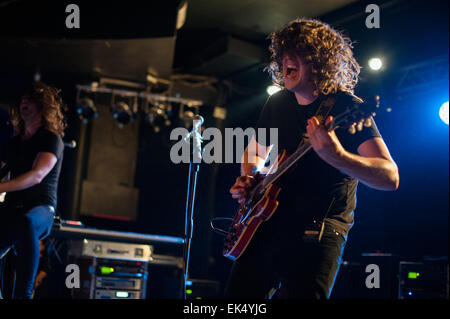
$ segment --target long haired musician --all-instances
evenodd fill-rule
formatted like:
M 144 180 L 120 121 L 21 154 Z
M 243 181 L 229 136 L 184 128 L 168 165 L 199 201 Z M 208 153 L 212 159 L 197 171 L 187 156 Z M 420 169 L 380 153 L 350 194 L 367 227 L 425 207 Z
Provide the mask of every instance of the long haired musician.
M 352 125 L 353 130 L 328 130 L 328 125 L 349 106 L 362 103 L 361 99 L 354 95 L 354 89 L 358 81 L 360 67 L 353 56 L 351 43 L 348 38 L 325 23 L 312 19 L 299 19 L 289 23 L 280 30 L 270 35 L 270 45 L 271 61 L 268 68 L 274 82 L 285 88 L 267 100 L 257 123 L 257 128 L 265 128 L 268 134 L 270 128 L 278 128 L 278 149 L 293 154 L 301 141 L 310 143 L 313 149 L 300 159 L 278 182 L 281 189 L 277 198 L 278 206 L 269 219 L 261 224 L 242 253 L 234 262 L 226 293 L 226 298 L 329 298 L 340 264 L 348 233 L 353 224 L 358 182 L 379 190 L 397 190 L 399 183 L 398 169 L 371 117 L 367 119 L 371 125 Z M 264 164 L 270 150 L 269 137 L 262 138 L 258 135 L 251 140 L 245 153 L 240 175 L 229 191 L 241 205 L 247 203 L 247 196 L 260 178 L 257 172 Z M 320 114 L 319 107 L 333 105 L 328 113 Z
M 22 96 L 20 103 L 12 108 L 11 117 L 15 132 L 15 136 L 4 144 L 0 153 L 0 159 L 3 171 L 9 172 L 9 180 L 3 179 L 0 185 L 0 193 L 6 193 L 5 200 L 0 207 L 0 251 L 13 245 L 17 253 L 17 262 L 15 292 L 15 298 L 22 299 L 31 299 L 33 294 L 34 282 L 39 262 L 40 250 L 39 240 L 45 238 L 50 232 L 53 222 L 57 200 L 57 190 L 63 155 L 63 146 L 62 138 L 66 124 L 63 113 L 65 108 L 58 90 L 41 82 L 36 82 L 29 91 Z

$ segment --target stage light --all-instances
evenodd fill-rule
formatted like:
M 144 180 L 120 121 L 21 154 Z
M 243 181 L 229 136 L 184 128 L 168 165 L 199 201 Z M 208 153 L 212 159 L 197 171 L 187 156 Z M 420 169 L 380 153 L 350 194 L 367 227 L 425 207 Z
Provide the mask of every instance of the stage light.
M 445 124 L 449 125 L 449 101 L 443 103 L 439 111 L 439 115 L 441 119 Z
M 98 116 L 97 110 L 92 99 L 87 98 L 83 98 L 78 101 L 77 106 L 77 110 L 76 110 L 79 116 L 83 121 L 85 123 L 94 118 L 97 118 Z
M 282 89 L 279 86 L 275 85 L 271 85 L 267 87 L 266 92 L 270 95 L 272 95 L 280 91 Z
M 34 82 L 37 82 L 41 81 L 41 75 L 39 71 L 37 71 L 34 75 L 34 77 L 33 75 Z
M 167 113 L 171 111 L 171 107 L 162 105 L 163 104 L 155 104 L 150 107 L 146 113 L 146 120 L 153 128 L 155 132 L 156 133 L 160 132 L 162 127 L 171 125 L 171 122 Z
M 122 101 L 121 101 L 114 103 L 111 107 L 111 112 L 113 116 L 117 121 L 118 122 L 120 127 L 122 127 L 127 124 L 131 122 L 134 118 L 133 113 L 128 104 Z
M 379 58 L 371 58 L 368 63 L 370 68 L 375 71 L 376 71 L 380 70 L 383 64 L 381 59 Z

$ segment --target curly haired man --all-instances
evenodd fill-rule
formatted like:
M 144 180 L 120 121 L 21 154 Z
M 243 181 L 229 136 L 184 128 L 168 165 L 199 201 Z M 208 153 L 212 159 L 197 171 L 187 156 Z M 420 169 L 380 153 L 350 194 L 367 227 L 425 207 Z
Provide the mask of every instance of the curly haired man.
M 62 111 L 65 107 L 60 97 L 58 90 L 41 82 L 36 82 L 29 91 L 22 96 L 20 103 L 12 108 L 11 117 L 15 131 L 15 136 L 4 144 L 0 153 L 1 169 L 9 172 L 10 178 L 0 183 L 0 193 L 6 192 L 5 200 L 0 207 L 0 251 L 14 244 L 18 258 L 16 274 L 15 299 L 32 299 L 34 282 L 39 262 L 40 250 L 39 240 L 45 238 L 50 232 L 53 222 L 57 200 L 57 190 L 63 155 L 63 145 L 62 138 L 66 125 Z
M 226 293 L 227 298 L 329 298 L 340 264 L 348 233 L 353 224 L 354 211 L 356 207 L 356 192 L 358 181 L 378 190 L 394 190 L 398 188 L 399 180 L 398 169 L 374 123 L 370 117 L 371 126 L 358 125 L 353 135 L 347 130 L 328 131 L 325 127 L 337 115 L 353 104 L 364 102 L 353 94 L 361 68 L 353 56 L 350 40 L 327 24 L 316 20 L 298 18 L 270 35 L 270 45 L 271 61 L 267 69 L 272 76 L 273 82 L 285 88 L 267 100 L 257 124 L 257 128 L 278 128 L 278 147 L 292 154 L 302 139 L 309 140 L 314 151 L 308 153 L 282 179 L 278 207 L 273 216 L 259 227 L 243 254 L 234 262 Z M 271 146 L 263 142 L 271 139 L 256 136 L 251 140 L 245 154 L 240 176 L 230 190 L 231 196 L 243 204 L 254 183 L 254 173 L 263 166 Z M 324 122 L 316 111 L 324 101 L 332 101 L 333 105 Z M 314 239 L 305 234 L 316 226 L 321 224 L 319 235 Z

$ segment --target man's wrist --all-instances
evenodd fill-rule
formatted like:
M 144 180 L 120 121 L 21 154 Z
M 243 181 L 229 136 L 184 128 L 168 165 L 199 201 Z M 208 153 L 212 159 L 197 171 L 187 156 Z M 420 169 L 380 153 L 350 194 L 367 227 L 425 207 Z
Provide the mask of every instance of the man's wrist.
M 347 166 L 351 161 L 352 158 L 351 153 L 348 152 L 344 149 L 343 149 L 336 153 L 336 156 L 333 156 L 328 162 L 330 165 L 338 169 L 341 169 L 347 167 Z

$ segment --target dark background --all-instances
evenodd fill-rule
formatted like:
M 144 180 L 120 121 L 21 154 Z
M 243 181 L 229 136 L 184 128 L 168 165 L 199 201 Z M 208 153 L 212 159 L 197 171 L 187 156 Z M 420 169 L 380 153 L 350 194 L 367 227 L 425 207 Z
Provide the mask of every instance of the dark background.
M 354 42 L 354 52 L 363 69 L 356 94 L 368 100 L 380 93 L 382 107 L 376 118 L 378 127 L 400 170 L 400 188 L 395 192 L 381 192 L 359 185 L 355 222 L 344 255 L 344 260 L 357 260 L 363 253 L 378 252 L 395 254 L 406 260 L 448 255 L 448 237 L 449 151 L 448 126 L 439 119 L 438 111 L 443 102 L 448 101 L 448 1 L 319 1 L 222 1 L 188 0 L 186 22 L 180 30 L 175 29 L 177 10 L 184 3 L 179 1 L 128 2 L 119 4 L 96 1 L 2 1 L 0 6 L 0 101 L 4 111 L 17 100 L 24 88 L 31 83 L 36 72 L 40 72 L 43 81 L 62 89 L 62 95 L 69 107 L 69 126 L 64 140 L 79 139 L 82 125 L 75 112 L 75 84 L 85 84 L 105 76 L 144 83 L 149 69 L 157 76 L 175 81 L 172 94 L 179 93 L 183 97 L 204 100 L 200 112 L 205 118 L 205 127 L 252 127 L 267 97 L 266 89 L 271 79 L 263 70 L 268 61 L 266 36 L 297 16 L 316 17 L 345 32 Z M 169 139 L 170 129 L 180 125 L 175 116 L 172 125 L 157 133 L 140 117 L 135 182 L 140 194 L 136 221 L 126 222 L 82 216 L 75 210 L 77 198 L 73 195 L 78 185 L 75 174 L 77 165 L 85 167 L 88 154 L 80 154 L 87 149 L 66 149 L 60 183 L 59 210 L 62 217 L 68 219 L 81 219 L 87 226 L 109 229 L 183 237 L 188 165 L 170 163 L 169 153 L 172 143 Z M 228 192 L 239 172 L 239 164 L 202 164 L 199 175 L 190 273 L 192 278 L 217 280 L 224 284 L 231 263 L 221 256 L 223 238 L 211 233 L 209 219 L 219 216 L 231 217 L 236 207 Z M 65 6 L 70 3 L 79 3 L 81 11 L 81 29 L 64 28 Z M 381 9 L 381 29 L 368 29 L 365 25 L 367 3 L 378 3 Z M 210 81 L 198 86 L 175 80 L 173 75 L 205 75 Z M 370 71 L 366 61 L 373 56 L 383 57 L 384 67 L 378 74 Z M 215 106 L 224 107 L 228 112 L 225 120 L 215 119 L 212 114 Z M 1 142 L 10 134 L 10 128 L 3 121 Z M 145 45 L 135 40 L 146 40 Z

